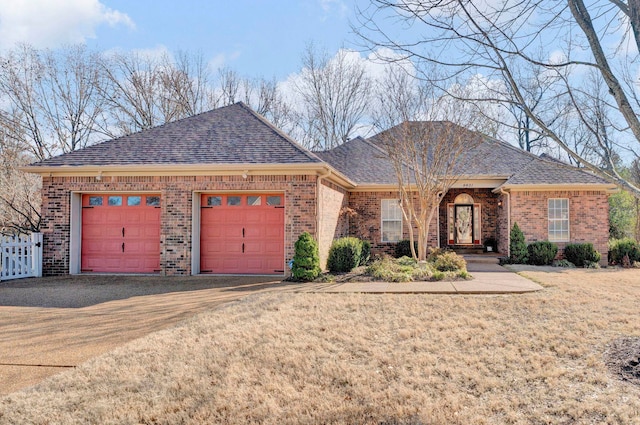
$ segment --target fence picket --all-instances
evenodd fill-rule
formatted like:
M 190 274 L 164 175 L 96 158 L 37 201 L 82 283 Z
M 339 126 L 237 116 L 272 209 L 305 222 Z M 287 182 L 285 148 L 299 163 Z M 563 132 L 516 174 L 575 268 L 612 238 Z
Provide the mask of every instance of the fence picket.
M 38 277 L 42 276 L 42 233 L 34 233 L 30 235 L 6 236 L 0 236 L 0 280 L 5 280 L 29 277 Z

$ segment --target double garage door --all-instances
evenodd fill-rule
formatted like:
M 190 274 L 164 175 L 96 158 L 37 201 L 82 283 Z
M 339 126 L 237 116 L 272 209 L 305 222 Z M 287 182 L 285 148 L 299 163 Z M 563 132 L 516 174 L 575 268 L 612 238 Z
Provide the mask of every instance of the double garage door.
M 200 265 L 201 273 L 242 274 L 282 274 L 284 270 L 284 198 L 282 194 L 201 194 Z M 160 271 L 160 196 L 152 194 L 84 194 L 82 198 L 82 220 L 81 271 L 99 273 L 155 273 Z

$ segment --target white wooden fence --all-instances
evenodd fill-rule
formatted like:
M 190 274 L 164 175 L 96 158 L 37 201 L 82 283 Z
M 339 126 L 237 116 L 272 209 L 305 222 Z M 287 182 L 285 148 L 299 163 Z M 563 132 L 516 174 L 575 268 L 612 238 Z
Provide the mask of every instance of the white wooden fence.
M 33 233 L 29 235 L 5 236 L 0 236 L 0 280 L 6 280 L 29 277 L 42 277 L 42 233 Z

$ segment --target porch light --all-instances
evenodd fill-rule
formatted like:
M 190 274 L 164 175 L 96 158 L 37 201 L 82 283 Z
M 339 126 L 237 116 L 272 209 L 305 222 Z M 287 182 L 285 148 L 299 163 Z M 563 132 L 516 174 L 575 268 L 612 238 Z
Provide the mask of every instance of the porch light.
M 501 208 L 503 207 L 503 203 L 502 200 L 499 200 L 498 203 L 498 207 Z

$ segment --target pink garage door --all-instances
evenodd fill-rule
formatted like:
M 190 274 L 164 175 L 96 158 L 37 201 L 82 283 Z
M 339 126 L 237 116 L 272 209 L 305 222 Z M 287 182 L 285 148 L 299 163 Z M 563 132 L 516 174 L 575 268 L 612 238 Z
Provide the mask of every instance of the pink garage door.
M 160 199 L 159 195 L 87 194 L 82 196 L 82 217 L 81 272 L 128 273 L 152 273 L 160 271 Z
M 240 274 L 284 274 L 284 196 L 280 194 L 202 194 L 201 205 L 201 262 L 200 267 L 202 273 Z

